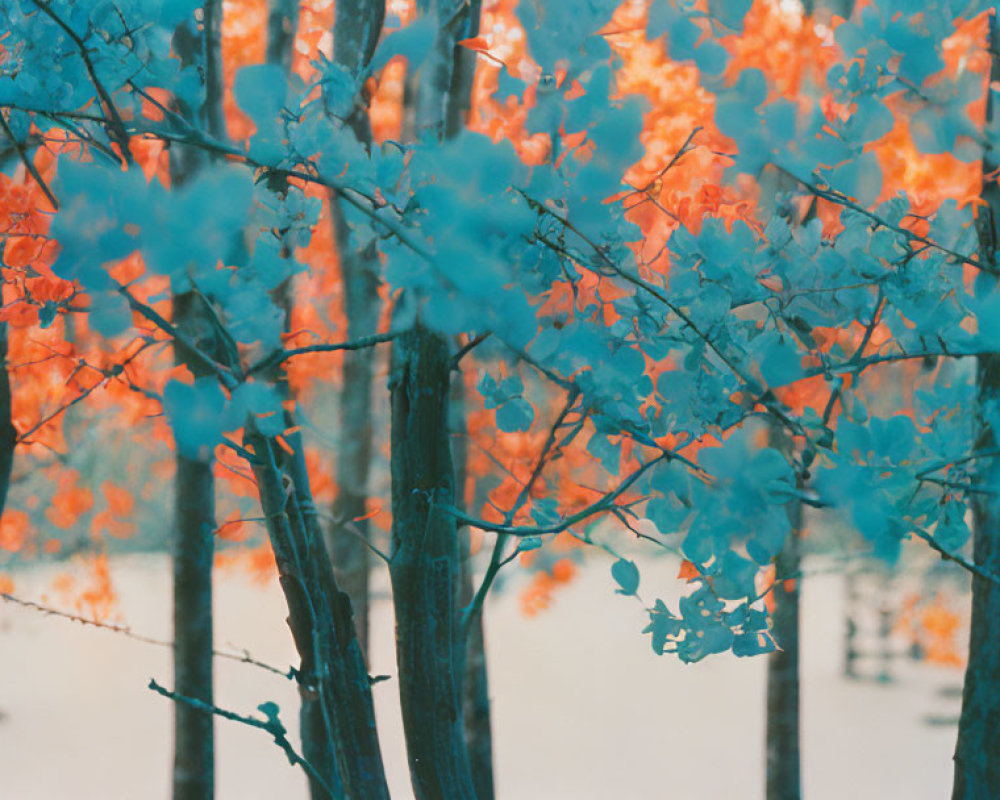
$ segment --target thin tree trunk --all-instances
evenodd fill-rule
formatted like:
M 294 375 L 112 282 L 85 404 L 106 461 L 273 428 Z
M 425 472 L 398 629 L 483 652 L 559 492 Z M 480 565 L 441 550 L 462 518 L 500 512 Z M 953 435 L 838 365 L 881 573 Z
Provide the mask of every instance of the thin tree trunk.
M 178 453 L 176 461 L 173 567 L 174 683 L 179 693 L 212 705 L 213 701 L 213 654 L 212 569 L 214 551 L 215 515 L 215 488 L 211 452 L 197 459 Z M 174 741 L 173 800 L 211 800 L 214 796 L 214 718 L 181 702 L 174 704 Z M 197 65 L 205 79 L 205 103 L 201 109 L 179 108 L 181 114 L 204 125 L 214 136 L 222 133 L 220 37 L 222 5 L 219 0 L 205 2 L 201 26 L 190 20 L 179 28 L 174 37 L 174 48 L 184 65 Z M 173 323 L 203 350 L 213 353 L 215 337 L 204 299 L 189 291 L 174 297 Z M 206 162 L 204 155 L 195 148 L 173 147 L 170 156 L 171 183 L 175 188 L 189 181 Z M 176 363 L 187 366 L 196 377 L 207 373 L 201 362 L 179 346 L 175 348 Z
M 782 551 L 775 560 L 776 577 L 778 581 L 773 590 L 774 608 L 772 615 L 772 631 L 779 649 L 768 656 L 767 684 L 766 761 L 766 800 L 798 800 L 801 796 L 800 735 L 800 674 L 799 670 L 800 572 L 799 540 L 802 511 L 801 504 L 795 503 L 792 511 L 793 527 Z M 794 576 L 789 580 L 781 580 L 782 576 Z
M 976 800 L 1000 797 L 1000 588 L 990 580 L 972 576 L 972 609 L 969 654 L 963 691 L 962 707 L 955 756 L 953 800 Z M 984 458 L 977 462 L 976 485 L 988 491 L 972 493 L 974 563 L 993 574 L 1000 574 L 1000 506 L 996 494 L 1000 487 L 1000 459 Z M 977 359 L 975 423 L 977 428 L 974 446 L 976 452 L 995 451 L 1000 443 L 1000 433 L 992 425 L 992 416 L 1000 399 L 1000 354 L 984 354 Z M 1000 228 L 1000 189 L 995 178 L 1000 161 L 995 151 L 988 146 L 983 158 L 982 204 L 978 213 L 979 257 L 986 264 L 996 264 Z M 1000 79 L 1000 58 L 996 10 L 990 15 L 989 44 L 992 60 L 990 75 L 991 87 Z M 992 89 L 988 88 L 986 124 L 987 141 L 995 141 L 998 123 Z
M 343 362 L 343 384 L 340 401 L 340 436 L 336 459 L 337 496 L 333 506 L 334 523 L 329 532 L 330 551 L 335 571 L 343 588 L 351 598 L 355 609 L 355 620 L 363 650 L 368 653 L 370 552 L 367 543 L 370 534 L 367 513 L 368 484 L 371 469 L 373 424 L 372 394 L 374 371 L 374 355 L 370 350 L 345 351 Z M 378 318 L 378 301 L 376 280 L 372 267 L 378 252 L 373 243 L 359 252 L 351 250 L 351 237 L 342 210 L 333 211 L 342 270 L 344 291 L 344 306 L 347 318 L 347 337 L 351 339 L 371 334 L 376 329 Z
M 323 533 L 310 488 L 300 437 L 296 432 L 284 434 L 293 454 L 289 456 L 273 441 L 262 435 L 250 420 L 247 426 L 246 443 L 254 454 L 252 465 L 257 479 L 262 507 L 279 573 L 279 580 L 289 608 L 288 623 L 300 657 L 300 692 L 316 701 L 310 708 L 316 719 L 308 729 L 314 733 L 303 741 L 304 756 L 332 790 L 325 794 L 355 800 L 381 800 L 389 797 L 378 740 L 368 672 L 355 629 L 350 599 L 338 586 L 323 540 Z M 289 428 L 295 422 L 288 414 Z
M 461 700 L 462 682 L 460 648 L 464 647 L 459 611 L 459 582 L 460 560 L 455 518 L 443 509 L 454 504 L 454 478 L 448 415 L 450 388 L 450 353 L 445 339 L 417 325 L 394 342 L 391 387 L 391 463 L 393 523 L 390 571 L 395 612 L 398 673 L 404 728 L 412 783 L 417 800 L 472 800 L 476 797 L 465 742 Z
M 18 435 L 12 421 L 12 395 L 8 359 L 8 325 L 3 321 L 0 325 L 0 516 L 2 516 L 5 506 L 11 478 L 14 456 Z
M 463 712 L 467 746 L 477 800 L 493 800 L 495 793 L 493 762 L 492 722 L 483 615 L 479 612 L 470 622 L 467 635 L 463 698 Z M 475 588 L 472 581 L 471 561 L 466 557 L 463 562 L 462 587 L 463 608 L 472 601 Z M 467 546 L 469 536 L 465 536 L 462 543 Z
M 332 790 L 340 796 L 344 791 L 337 764 L 336 749 L 331 739 L 332 723 L 324 694 L 311 688 L 322 672 L 314 644 L 307 643 L 299 650 L 302 655 L 300 690 L 299 728 L 305 758 L 312 765 L 314 774 L 310 774 L 308 779 L 311 800 L 328 798 Z M 266 58 L 268 64 L 280 67 L 289 77 L 294 55 L 293 48 L 298 26 L 299 6 L 297 0 L 269 0 Z M 271 292 L 272 302 L 283 311 L 285 333 L 290 332 L 293 306 L 293 281 L 289 277 Z M 280 396 L 286 402 L 294 399 L 283 366 L 278 363 L 265 377 L 276 386 Z M 275 175 L 270 178 L 273 191 L 284 199 L 288 189 L 287 180 L 282 176 Z M 280 231 L 282 258 L 293 258 L 293 249 Z M 294 512 L 292 517 L 301 518 L 301 512 Z M 298 528 L 303 528 L 304 522 L 300 518 Z M 293 627 L 293 635 L 298 635 Z
M 469 619 L 466 635 L 463 699 L 463 713 L 466 742 L 477 800 L 493 800 L 494 796 L 492 729 L 484 630 L 482 613 L 477 613 Z M 466 512 L 465 489 L 468 472 L 468 440 L 465 425 L 465 389 L 462 374 L 459 370 L 453 381 L 451 413 L 456 472 L 456 507 Z M 475 572 L 471 552 L 471 530 L 467 525 L 459 528 L 459 540 L 461 564 L 460 583 L 461 608 L 467 608 L 472 604 L 476 591 Z
M 213 646 L 212 583 L 211 577 L 215 525 L 213 464 L 190 459 L 178 454 L 175 493 L 176 530 L 173 550 L 174 634 L 174 682 L 178 693 L 209 703 L 213 701 L 212 650 Z M 214 796 L 214 740 L 213 717 L 182 703 L 175 703 L 175 742 L 173 779 L 173 800 L 207 800 Z
M 299 0 L 270 0 L 268 21 L 266 55 L 266 63 L 282 66 L 286 73 L 290 73 L 294 55 L 293 48 L 298 26 L 299 12 Z
M 372 458 L 374 353 L 370 350 L 346 351 L 343 357 L 343 378 L 339 414 L 340 437 L 336 460 L 337 497 L 333 507 L 334 524 L 329 532 L 329 548 L 338 580 L 352 601 L 358 635 L 363 650 L 367 655 L 369 630 L 369 578 L 371 567 L 367 503 Z M 342 277 L 348 339 L 369 335 L 376 330 L 379 316 L 376 272 L 378 250 L 374 241 L 359 249 L 355 243 L 341 203 L 334 195 L 330 201 Z M 357 76 L 366 67 L 375 49 L 385 16 L 385 0 L 340 0 L 336 6 L 333 59 Z M 360 142 L 368 148 L 373 143 L 368 116 L 360 106 L 349 122 Z

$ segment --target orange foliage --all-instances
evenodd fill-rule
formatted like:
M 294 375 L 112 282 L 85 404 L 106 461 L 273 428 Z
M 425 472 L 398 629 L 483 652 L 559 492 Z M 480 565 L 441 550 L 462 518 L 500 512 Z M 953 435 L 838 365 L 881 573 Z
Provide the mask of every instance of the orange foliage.
M 93 494 L 89 488 L 77 485 L 79 474 L 75 469 L 66 469 L 58 476 L 57 493 L 52 497 L 51 506 L 46 510 L 46 515 L 53 524 L 60 528 L 67 529 L 73 526 L 81 515 L 90 510 L 94 504 Z
M 32 530 L 28 513 L 15 509 L 6 509 L 0 521 L 0 550 L 16 552 L 21 550 L 28 538 Z
M 554 589 L 571 581 L 576 573 L 576 566 L 573 561 L 566 557 L 555 562 L 552 566 L 551 571 L 540 571 L 533 574 L 529 585 L 521 594 L 521 609 L 524 614 L 532 616 L 549 607 L 552 601 L 552 594 Z
M 77 610 L 82 614 L 88 612 L 90 617 L 97 621 L 107 620 L 116 608 L 118 599 L 112 583 L 107 556 L 104 552 L 90 559 L 91 575 L 91 583 L 83 589 L 77 598 L 75 604 Z
M 963 667 L 966 659 L 960 649 L 958 635 L 963 625 L 963 617 L 951 609 L 948 599 L 942 591 L 937 591 L 932 599 L 928 600 L 917 593 L 910 593 L 904 600 L 903 608 L 895 628 L 907 636 L 913 644 L 918 645 L 924 658 L 927 662 L 944 666 Z
M 272 581 L 277 575 L 277 567 L 274 555 L 269 542 L 265 540 L 260 546 L 252 548 L 236 549 L 223 551 L 216 554 L 215 559 L 215 567 L 222 569 L 237 569 L 250 575 L 253 581 L 261 585 L 265 585 Z

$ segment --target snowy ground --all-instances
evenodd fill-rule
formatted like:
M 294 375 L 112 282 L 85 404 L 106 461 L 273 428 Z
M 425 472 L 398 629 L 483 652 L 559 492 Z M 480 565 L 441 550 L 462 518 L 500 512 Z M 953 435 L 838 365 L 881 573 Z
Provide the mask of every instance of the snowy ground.
M 494 707 L 498 795 L 505 800 L 581 800 L 604 798 L 702 800 L 762 797 L 764 661 L 718 657 L 690 666 L 653 654 L 644 635 L 642 610 L 633 600 L 614 595 L 608 567 L 594 559 L 548 610 L 535 618 L 522 617 L 515 592 L 497 598 L 488 609 L 488 645 Z M 168 797 L 170 703 L 145 688 L 151 676 L 170 687 L 169 651 L 0 604 L 0 798 L 6 800 L 164 800 Z M 845 682 L 841 677 L 843 579 L 832 575 L 813 577 L 804 587 L 804 790 L 809 800 L 921 800 L 948 796 L 955 727 L 925 725 L 925 716 L 955 716 L 959 700 L 941 692 L 959 684 L 961 671 L 902 662 L 895 666 L 895 683 Z M 240 575 L 226 572 L 217 583 L 217 647 L 247 648 L 258 658 L 284 667 L 295 661 L 277 584 L 262 589 Z M 217 720 L 219 799 L 305 798 L 304 780 L 263 732 Z M 135 631 L 159 637 L 169 636 L 169 571 L 165 557 L 145 556 L 117 560 L 112 566 L 123 618 Z M 287 726 L 296 728 L 296 689 L 282 678 L 241 664 L 218 662 L 217 703 L 248 714 L 266 699 L 279 703 Z M 410 798 L 394 680 L 374 686 L 385 757 L 394 798 Z M 383 600 L 374 612 L 373 674 L 394 672 L 390 620 Z M 643 594 L 650 603 L 657 587 L 666 600 L 677 591 L 675 562 L 643 565 Z M 35 598 L 50 585 L 51 570 L 18 573 L 18 594 Z

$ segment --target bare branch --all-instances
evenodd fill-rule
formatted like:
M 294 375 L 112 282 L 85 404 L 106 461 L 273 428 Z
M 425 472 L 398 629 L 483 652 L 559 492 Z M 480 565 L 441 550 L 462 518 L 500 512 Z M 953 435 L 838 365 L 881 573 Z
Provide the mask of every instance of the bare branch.
M 45 616 L 51 616 L 117 634 L 138 642 L 166 648 L 174 648 L 174 643 L 134 632 L 129 626 L 105 622 L 66 612 L 6 593 L 0 593 L 0 598 L 7 602 L 23 608 L 38 612 Z M 262 669 L 290 680 L 297 680 L 298 673 L 293 666 L 283 670 L 252 657 L 248 650 L 240 648 L 240 654 L 214 650 L 213 657 L 247 664 Z
M 301 766 L 311 779 L 321 786 L 332 800 L 339 800 L 339 797 L 311 764 L 295 750 L 287 738 L 287 731 L 277 716 L 277 706 L 272 703 L 263 703 L 257 708 L 265 715 L 265 719 L 242 715 L 166 689 L 157 683 L 154 678 L 149 680 L 149 689 L 177 703 L 182 703 L 200 711 L 262 730 L 270 734 L 276 743 L 284 752 L 290 764 Z

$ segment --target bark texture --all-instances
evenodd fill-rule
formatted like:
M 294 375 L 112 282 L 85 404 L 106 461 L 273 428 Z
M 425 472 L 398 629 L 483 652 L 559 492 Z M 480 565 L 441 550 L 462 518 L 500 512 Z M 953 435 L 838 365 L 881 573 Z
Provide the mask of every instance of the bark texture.
M 394 343 L 391 381 L 391 465 L 393 522 L 390 572 L 396 621 L 397 659 L 403 720 L 412 783 L 417 800 L 474 800 L 476 795 L 467 748 L 463 708 L 463 685 L 466 641 L 460 606 L 461 557 L 454 517 L 441 508 L 454 505 L 455 497 L 449 409 L 451 361 L 447 341 L 417 323 Z M 468 106 L 468 62 L 458 42 L 479 32 L 480 0 L 417 0 L 418 13 L 435 18 L 438 24 L 434 45 L 417 74 L 408 76 L 407 102 L 413 112 L 404 114 L 404 136 L 437 142 L 456 132 Z
M 376 729 L 369 675 L 356 633 L 350 598 L 339 588 L 323 540 L 323 533 L 310 488 L 300 437 L 296 433 L 284 435 L 294 454 L 288 455 L 277 443 L 260 433 L 250 419 L 245 442 L 254 454 L 252 463 L 283 592 L 289 609 L 288 621 L 300 658 L 300 691 L 304 699 L 303 755 L 323 778 L 323 786 L 314 786 L 317 792 L 353 800 L 381 800 L 389 797 Z M 289 428 L 295 422 L 289 414 Z
M 178 455 L 175 490 L 175 534 L 173 550 L 173 567 L 174 681 L 177 692 L 207 703 L 213 703 L 213 658 L 212 571 L 215 521 L 212 464 Z M 214 717 L 182 703 L 174 703 L 175 740 L 173 776 L 173 800 L 206 800 L 214 796 Z
M 965 678 L 957 744 L 954 759 L 955 768 L 952 800 L 983 800 L 1000 797 L 1000 587 L 990 580 L 972 576 L 972 611 L 969 655 Z M 974 563 L 994 575 L 1000 575 L 1000 462 L 998 458 L 984 458 L 977 462 L 976 484 L 985 491 L 972 494 Z M 993 426 L 1000 406 L 1000 354 L 986 354 L 977 358 L 975 423 L 977 430 L 974 446 L 977 452 L 996 451 L 1000 442 L 1000 432 Z M 995 150 L 988 148 L 983 158 L 982 205 L 979 210 L 979 258 L 995 266 L 1000 238 L 1000 188 L 995 179 L 1000 160 Z M 1000 78 L 1000 60 L 996 10 L 990 15 L 989 44 L 992 59 L 990 82 L 995 85 Z M 986 129 L 991 141 L 996 141 L 997 125 L 995 101 L 991 90 L 986 113 Z
M 475 799 L 475 795 L 465 740 L 461 700 L 463 639 L 459 613 L 459 582 L 460 558 L 455 518 L 442 508 L 454 505 L 454 478 L 448 414 L 450 387 L 450 355 L 446 340 L 418 325 L 394 342 L 391 384 L 391 466 L 393 526 L 390 571 L 395 612 L 398 674 L 404 728 L 412 783 L 417 800 Z

